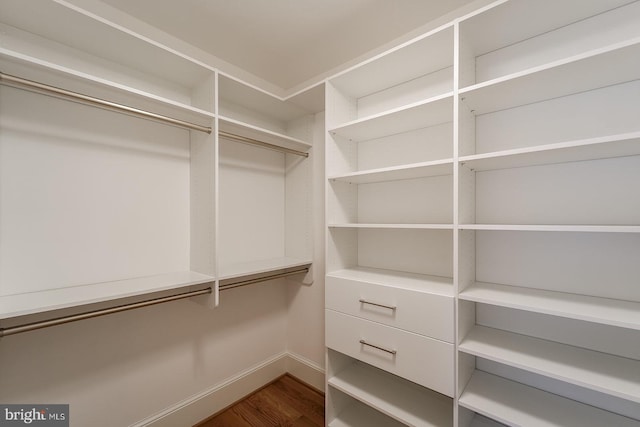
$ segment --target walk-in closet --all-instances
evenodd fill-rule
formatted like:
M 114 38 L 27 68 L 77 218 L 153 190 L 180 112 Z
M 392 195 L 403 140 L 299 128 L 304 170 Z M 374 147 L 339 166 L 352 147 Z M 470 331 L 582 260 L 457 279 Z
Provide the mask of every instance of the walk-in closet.
M 24 422 L 28 416 L 56 416 L 60 426 L 170 427 L 212 425 L 243 419 L 241 405 L 259 414 L 266 395 L 287 389 L 283 404 L 271 402 L 263 421 L 245 416 L 246 425 L 280 425 L 287 420 L 323 422 L 317 404 L 324 400 L 324 425 L 332 427 L 418 426 L 423 427 L 640 427 L 640 0 L 361 0 L 239 1 L 0 0 L 0 425 Z M 299 411 L 282 418 L 268 414 L 288 401 Z

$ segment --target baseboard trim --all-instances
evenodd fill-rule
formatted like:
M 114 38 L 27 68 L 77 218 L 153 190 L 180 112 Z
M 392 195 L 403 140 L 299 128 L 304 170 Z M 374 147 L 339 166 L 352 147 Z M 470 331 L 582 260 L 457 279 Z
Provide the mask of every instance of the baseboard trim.
M 318 390 L 324 392 L 324 370 L 316 364 L 300 355 L 284 352 L 244 371 L 210 388 L 188 398 L 160 412 L 131 425 L 130 427 L 160 427 L 191 426 L 236 402 L 256 390 L 268 384 L 284 374 L 288 373 Z
M 324 394 L 325 392 L 325 370 L 320 366 L 312 361 L 294 353 L 287 353 L 287 373 L 295 377 L 306 384 Z

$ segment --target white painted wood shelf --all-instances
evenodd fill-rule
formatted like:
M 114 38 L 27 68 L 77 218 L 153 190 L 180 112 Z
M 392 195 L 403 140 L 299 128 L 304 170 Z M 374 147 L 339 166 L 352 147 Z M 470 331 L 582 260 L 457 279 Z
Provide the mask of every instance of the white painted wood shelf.
M 410 229 L 433 230 L 453 230 L 453 224 L 417 224 L 405 223 L 397 224 L 375 223 L 333 223 L 328 225 L 329 228 L 349 228 L 372 229 Z
M 359 427 L 363 426 L 372 427 L 400 427 L 406 425 L 388 417 L 373 409 L 359 402 L 355 401 L 355 402 L 339 413 L 337 417 L 332 421 L 328 423 L 329 427 Z
M 311 143 L 263 128 L 238 120 L 223 116 L 220 116 L 218 122 L 219 130 L 237 135 L 243 137 L 260 141 L 280 147 L 304 152 L 308 152 L 311 147 Z
M 503 427 L 506 425 L 498 422 L 481 415 L 477 414 L 474 414 L 473 418 L 469 427 Z
M 519 334 L 476 325 L 463 339 L 459 346 L 460 351 L 483 358 L 532 372 L 582 387 L 640 403 L 640 361 L 616 356 Z
M 463 104 L 477 115 L 484 114 L 603 87 L 636 80 L 640 74 L 640 63 L 637 59 L 640 54 L 640 39 L 634 39 L 604 48 L 598 49 L 519 72 L 463 88 L 458 92 Z
M 619 157 L 640 155 L 640 131 L 622 134 L 605 136 L 575 141 L 568 141 L 559 143 L 542 145 L 531 147 L 465 156 L 459 158 L 460 165 L 477 172 L 493 170 L 562 163 L 592 160 Z
M 365 364 L 357 362 L 351 365 L 332 377 L 328 379 L 329 386 L 341 391 L 359 401 L 404 424 L 412 426 L 445 427 L 451 426 L 453 421 L 452 400 L 445 396 L 434 392 Z
M 297 267 L 307 267 L 311 265 L 312 259 L 299 259 L 287 257 L 281 257 L 270 259 L 260 260 L 229 265 L 220 265 L 220 271 L 219 280 L 223 280 L 234 279 L 256 275 L 266 275 L 270 273 L 282 272 L 283 270 L 294 269 Z
M 0 47 L 0 68 L 2 72 L 19 77 L 67 90 L 144 110 L 197 124 L 203 126 L 211 127 L 216 114 L 173 99 L 140 89 L 106 78 L 90 74 L 21 53 Z
M 480 371 L 475 371 L 465 388 L 459 400 L 461 406 L 510 426 L 562 427 L 600 427 L 605 426 L 628 427 L 637 427 L 638 421 L 618 415 L 522 384 Z
M 410 179 L 423 178 L 453 174 L 453 159 L 444 159 L 433 161 L 423 162 L 399 166 L 367 170 L 340 175 L 329 176 L 328 179 L 334 181 L 347 182 L 353 184 L 363 184 Z
M 15 317 L 103 302 L 183 288 L 213 282 L 214 277 L 190 271 L 184 271 L 143 277 L 54 289 L 4 296 L 0 296 L 0 319 L 7 319 Z
M 451 92 L 414 103 L 370 116 L 351 121 L 329 130 L 333 134 L 357 142 L 364 141 L 433 126 L 453 121 L 453 98 Z
M 465 230 L 492 231 L 520 231 L 543 232 L 559 232 L 582 233 L 640 233 L 640 226 L 636 225 L 544 225 L 538 224 L 534 225 L 518 224 L 460 224 L 458 229 Z
M 387 89 L 452 66 L 453 58 L 451 51 L 453 44 L 453 27 L 450 23 L 424 33 L 415 39 L 394 48 L 369 60 L 355 68 L 350 69 L 332 78 L 330 82 L 341 91 L 353 98 L 358 98 Z M 398 63 L 406 65 L 398 67 Z
M 632 329 L 640 330 L 640 302 L 619 300 L 528 288 L 489 283 L 477 282 L 460 292 L 459 297 L 463 300 L 511 308 L 590 322 Z
M 446 277 L 442 277 L 389 270 L 364 267 L 353 267 L 346 269 L 338 270 L 329 272 L 327 275 L 331 277 L 367 282 L 381 285 L 401 288 L 419 292 L 422 292 L 453 297 L 453 279 Z

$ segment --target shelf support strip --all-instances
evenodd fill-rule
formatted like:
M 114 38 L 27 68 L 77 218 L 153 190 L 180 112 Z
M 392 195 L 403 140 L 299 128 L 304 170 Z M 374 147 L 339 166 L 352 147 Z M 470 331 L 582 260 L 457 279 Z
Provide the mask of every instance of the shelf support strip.
M 0 84 L 6 85 L 61 98 L 112 111 L 123 113 L 137 117 L 152 120 L 187 129 L 201 131 L 209 134 L 213 131 L 211 127 L 202 126 L 194 123 L 154 113 L 125 105 L 82 94 L 64 89 L 30 80 L 0 72 Z
M 63 324 L 120 312 L 183 299 L 212 293 L 212 287 L 209 288 L 163 297 L 143 301 L 104 309 L 90 311 L 74 315 L 67 316 L 16 326 L 5 328 L 0 328 L 0 338 L 7 336 Z

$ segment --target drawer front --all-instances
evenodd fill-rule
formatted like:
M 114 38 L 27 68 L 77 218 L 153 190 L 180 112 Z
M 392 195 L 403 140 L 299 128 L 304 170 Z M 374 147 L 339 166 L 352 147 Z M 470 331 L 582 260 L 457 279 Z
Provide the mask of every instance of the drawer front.
M 326 308 L 388 325 L 451 343 L 454 341 L 454 301 L 452 297 L 426 293 L 377 284 L 326 276 Z
M 451 344 L 341 313 L 331 310 L 326 310 L 326 343 L 327 347 L 439 392 L 448 396 L 453 397 L 454 348 Z M 389 353 L 394 350 L 395 354 Z

